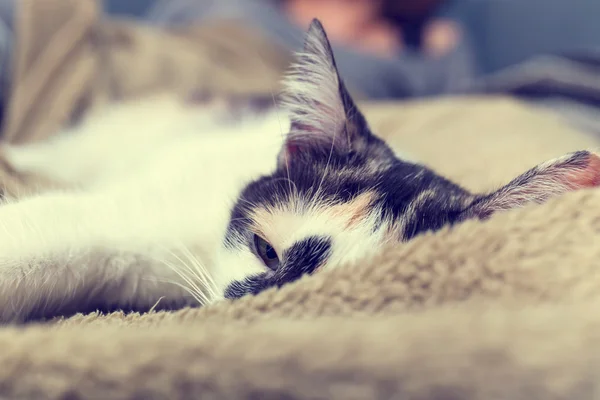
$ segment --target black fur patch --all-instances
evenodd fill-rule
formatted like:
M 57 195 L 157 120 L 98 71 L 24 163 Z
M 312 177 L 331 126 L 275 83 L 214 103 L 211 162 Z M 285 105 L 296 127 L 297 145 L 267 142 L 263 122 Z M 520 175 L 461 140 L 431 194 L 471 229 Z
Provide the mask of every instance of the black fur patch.
M 403 234 L 398 237 L 399 240 L 406 240 L 424 231 L 438 229 L 445 224 L 453 223 L 472 197 L 470 193 L 425 167 L 396 159 L 391 151 L 381 140 L 372 140 L 362 153 L 356 153 L 347 156 L 338 154 L 314 153 L 311 158 L 292 161 L 288 170 L 279 169 L 272 175 L 263 177 L 248 185 L 242 193 L 239 200 L 233 209 L 225 241 L 230 248 L 245 245 L 249 236 L 250 215 L 254 208 L 284 206 L 298 194 L 309 202 L 325 202 L 342 203 L 350 201 L 357 196 L 369 191 L 376 195 L 372 208 L 380 208 L 383 212 L 381 219 L 396 221 L 404 219 L 407 225 Z M 424 192 L 431 194 L 414 209 L 408 210 L 408 206 Z M 367 165 L 373 157 L 378 163 L 377 169 L 373 170 Z M 411 215 L 405 215 L 406 211 L 411 211 Z
M 310 274 L 329 257 L 331 249 L 331 241 L 328 237 L 313 236 L 304 239 L 294 244 L 284 252 L 280 260 L 280 265 L 278 269 L 272 273 L 268 272 L 250 277 L 242 281 L 231 283 L 225 291 L 225 298 L 238 298 L 248 294 L 257 294 L 266 289 L 272 287 L 280 287 L 289 282 L 295 281 L 304 274 Z

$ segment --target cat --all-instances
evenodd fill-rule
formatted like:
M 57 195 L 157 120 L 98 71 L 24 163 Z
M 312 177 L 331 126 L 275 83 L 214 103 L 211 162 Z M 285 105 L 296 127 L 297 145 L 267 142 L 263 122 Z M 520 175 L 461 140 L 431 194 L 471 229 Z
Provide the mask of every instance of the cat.
M 5 201 L 0 208 L 0 322 L 10 323 L 90 311 L 169 309 L 204 305 L 259 293 L 268 288 L 278 288 L 314 271 L 336 268 L 376 253 L 386 243 L 407 241 L 419 234 L 470 219 L 487 219 L 492 213 L 543 201 L 566 192 L 600 184 L 600 158 L 589 151 L 576 152 L 535 167 L 498 190 L 475 195 L 426 167 L 400 158 L 383 140 L 374 134 L 340 78 L 328 38 L 321 24 L 315 19 L 306 34 L 305 44 L 286 78 L 280 105 L 274 108 L 235 113 L 226 106 L 198 106 L 198 102 L 158 96 L 118 103 L 88 116 L 84 120 L 43 142 L 17 146 L 3 145 L 2 151 L 13 169 L 50 178 L 64 187 Z

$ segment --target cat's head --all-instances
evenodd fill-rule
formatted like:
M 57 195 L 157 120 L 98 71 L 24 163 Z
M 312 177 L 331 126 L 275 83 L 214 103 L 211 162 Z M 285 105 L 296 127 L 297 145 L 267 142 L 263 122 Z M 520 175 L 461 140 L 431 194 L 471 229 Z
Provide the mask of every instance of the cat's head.
M 284 100 L 291 118 L 291 130 L 278 158 L 276 171 L 251 183 L 244 189 L 233 210 L 225 241 L 226 251 L 243 272 L 229 282 L 224 294 L 228 299 L 258 293 L 267 288 L 280 286 L 321 269 L 336 267 L 372 254 L 387 242 L 404 242 L 425 231 L 431 231 L 472 218 L 485 219 L 495 212 L 521 206 L 531 202 L 541 203 L 551 197 L 570 190 L 598 185 L 600 181 L 600 158 L 589 152 L 577 152 L 532 169 L 498 190 L 488 194 L 473 194 L 422 165 L 410 163 L 397 158 L 389 146 L 373 134 L 340 78 L 328 39 L 320 23 L 314 20 L 306 37 L 304 50 L 299 54 L 287 80 L 287 90 Z

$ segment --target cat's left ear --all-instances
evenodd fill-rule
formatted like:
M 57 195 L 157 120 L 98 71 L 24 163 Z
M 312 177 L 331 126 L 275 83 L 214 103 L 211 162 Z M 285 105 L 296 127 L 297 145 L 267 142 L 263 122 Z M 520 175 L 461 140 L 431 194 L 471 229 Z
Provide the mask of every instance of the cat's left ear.
M 361 146 L 365 146 L 365 139 L 370 133 L 365 119 L 354 103 L 339 74 L 329 40 L 321 23 L 315 19 L 311 24 L 305 39 L 304 49 L 297 56 L 284 83 L 286 88 L 282 100 L 291 118 L 291 130 L 283 152 L 286 157 L 291 158 L 318 151 L 329 153 L 334 150 L 340 153 L 360 151 Z

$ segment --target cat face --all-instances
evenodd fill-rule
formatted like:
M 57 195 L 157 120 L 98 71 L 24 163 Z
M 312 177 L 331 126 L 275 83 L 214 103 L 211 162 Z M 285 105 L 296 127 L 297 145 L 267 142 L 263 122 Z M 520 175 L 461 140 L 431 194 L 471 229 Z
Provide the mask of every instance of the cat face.
M 487 219 L 493 212 L 520 206 L 529 202 L 542 202 L 551 196 L 582 187 L 595 186 L 600 182 L 600 158 L 588 152 L 578 152 L 534 168 L 494 193 L 479 195 L 471 193 L 424 166 L 407 162 L 397 158 L 388 146 L 371 132 L 365 119 L 352 100 L 337 71 L 331 48 L 321 24 L 315 20 L 309 29 L 304 48 L 286 81 L 287 90 L 283 99 L 291 120 L 291 130 L 278 157 L 276 171 L 251 183 L 243 190 L 232 212 L 224 243 L 229 263 L 244 266 L 241 274 L 228 283 L 224 294 L 225 298 L 235 298 L 250 294 L 256 294 L 270 287 L 278 287 L 319 270 L 336 267 L 373 254 L 385 243 L 406 241 L 422 232 L 431 231 L 472 218 Z

